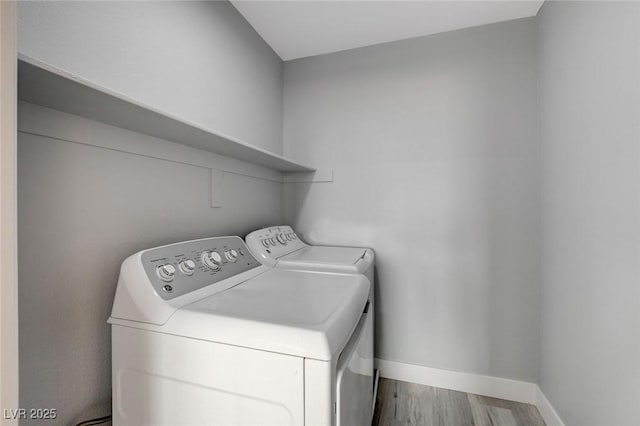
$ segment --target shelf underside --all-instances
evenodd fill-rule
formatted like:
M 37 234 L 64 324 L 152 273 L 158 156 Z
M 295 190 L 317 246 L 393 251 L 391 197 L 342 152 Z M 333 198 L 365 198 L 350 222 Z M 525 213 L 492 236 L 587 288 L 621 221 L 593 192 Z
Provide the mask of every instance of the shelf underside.
M 72 76 L 22 57 L 18 64 L 18 98 L 25 101 L 122 128 L 155 137 L 256 164 L 284 172 L 314 172 L 315 168 L 300 164 L 281 156 L 173 117 L 120 95 L 98 87 Z

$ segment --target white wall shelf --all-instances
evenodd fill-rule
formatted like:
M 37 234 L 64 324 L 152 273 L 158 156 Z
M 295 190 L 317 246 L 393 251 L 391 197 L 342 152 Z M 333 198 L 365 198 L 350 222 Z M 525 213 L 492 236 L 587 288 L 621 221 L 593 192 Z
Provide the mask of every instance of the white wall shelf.
M 246 143 L 226 135 L 176 117 L 117 93 L 20 54 L 18 66 L 18 96 L 21 100 L 129 130 L 263 166 L 287 173 L 307 173 L 316 172 L 315 168 L 300 164 L 284 157 Z

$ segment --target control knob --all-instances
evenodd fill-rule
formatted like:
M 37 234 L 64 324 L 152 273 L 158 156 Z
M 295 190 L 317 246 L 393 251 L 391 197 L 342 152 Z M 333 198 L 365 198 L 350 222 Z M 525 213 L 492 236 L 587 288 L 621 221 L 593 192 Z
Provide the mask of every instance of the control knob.
M 287 241 L 284 234 L 282 233 L 281 233 L 277 235 L 277 240 L 282 244 L 286 244 L 287 242 Z
M 196 266 L 194 261 L 190 259 L 188 259 L 179 263 L 179 267 L 180 271 L 186 275 L 193 275 Z
M 210 268 L 214 270 L 220 270 L 222 262 L 222 258 L 218 252 L 214 250 L 215 251 L 203 251 L 201 258 L 203 263 Z
M 230 262 L 236 262 L 238 258 L 238 253 L 235 249 L 232 249 L 225 251 L 225 258 Z
M 175 267 L 171 264 L 167 264 L 156 267 L 156 272 L 159 278 L 163 281 L 167 282 L 171 282 L 173 279 L 176 271 Z

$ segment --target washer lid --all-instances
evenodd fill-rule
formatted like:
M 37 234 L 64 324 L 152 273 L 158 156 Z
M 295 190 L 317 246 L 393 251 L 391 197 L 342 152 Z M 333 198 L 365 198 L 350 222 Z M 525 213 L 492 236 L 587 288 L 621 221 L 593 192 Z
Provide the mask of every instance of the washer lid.
M 341 349 L 348 340 L 360 317 L 366 304 L 369 291 L 369 281 L 360 275 L 342 275 L 274 269 L 230 289 L 206 298 L 178 310 L 162 329 L 168 333 L 240 346 L 322 360 L 329 360 L 339 355 Z

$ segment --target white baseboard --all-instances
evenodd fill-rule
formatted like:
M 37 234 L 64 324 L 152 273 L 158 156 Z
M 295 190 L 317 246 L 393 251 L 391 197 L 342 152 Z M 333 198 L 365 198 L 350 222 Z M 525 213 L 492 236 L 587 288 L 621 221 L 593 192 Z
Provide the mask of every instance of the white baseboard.
M 376 359 L 376 365 L 380 373 L 380 377 L 420 384 L 514 401 L 536 405 L 547 426 L 565 426 L 557 413 L 541 391 L 536 383 L 527 382 L 475 374 L 465 373 L 379 359 Z
M 536 386 L 537 390 L 536 395 L 536 400 L 535 404 L 547 426 L 566 426 L 562 420 L 551 404 L 545 396 L 540 388 Z
M 532 404 L 536 404 L 537 384 L 489 376 L 458 372 L 380 359 L 376 359 L 377 366 L 380 371 L 380 376 L 393 379 L 453 390 Z

